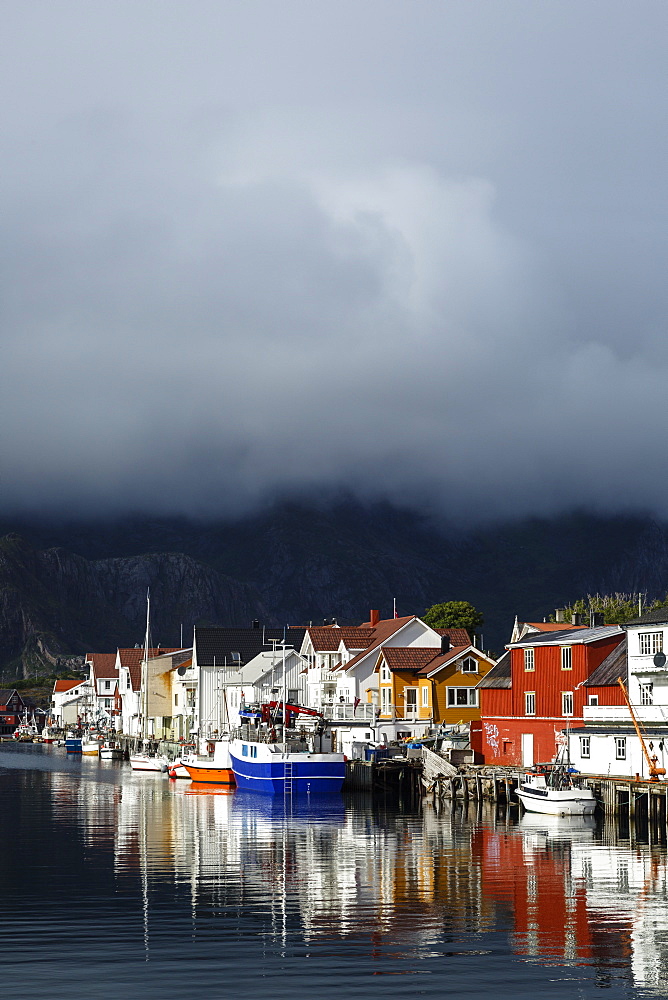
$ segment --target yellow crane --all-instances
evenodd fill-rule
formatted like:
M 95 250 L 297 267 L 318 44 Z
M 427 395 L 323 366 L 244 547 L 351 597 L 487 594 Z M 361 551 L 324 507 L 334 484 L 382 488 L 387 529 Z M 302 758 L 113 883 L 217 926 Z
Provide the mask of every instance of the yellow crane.
M 621 677 L 618 677 L 618 683 L 622 690 L 634 726 L 639 739 L 644 756 L 648 766 L 650 781 L 659 781 L 659 776 L 667 774 L 665 768 L 661 768 L 657 767 L 658 759 L 656 755 L 650 757 L 649 752 L 647 748 L 628 695 L 626 687 Z

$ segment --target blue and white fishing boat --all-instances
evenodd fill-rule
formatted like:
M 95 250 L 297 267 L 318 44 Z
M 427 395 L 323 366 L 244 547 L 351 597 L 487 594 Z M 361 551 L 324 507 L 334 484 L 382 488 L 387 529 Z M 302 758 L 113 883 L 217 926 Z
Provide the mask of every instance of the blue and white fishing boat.
M 233 770 L 238 788 L 260 793 L 276 795 L 289 794 L 305 795 L 316 794 L 334 794 L 340 792 L 345 776 L 345 759 L 344 754 L 330 751 L 318 752 L 310 744 L 309 739 L 282 743 L 235 738 L 230 741 L 229 750 Z
M 66 732 L 65 744 L 65 748 L 68 753 L 82 753 L 83 735 L 70 731 Z
M 333 751 L 331 734 L 321 713 L 284 702 L 270 702 L 257 713 L 246 713 L 247 724 L 230 739 L 229 752 L 233 772 L 238 789 L 274 795 L 331 795 L 340 792 L 345 776 L 345 757 L 343 753 Z M 298 730 L 294 723 L 300 716 L 309 716 L 309 724 L 303 723 Z

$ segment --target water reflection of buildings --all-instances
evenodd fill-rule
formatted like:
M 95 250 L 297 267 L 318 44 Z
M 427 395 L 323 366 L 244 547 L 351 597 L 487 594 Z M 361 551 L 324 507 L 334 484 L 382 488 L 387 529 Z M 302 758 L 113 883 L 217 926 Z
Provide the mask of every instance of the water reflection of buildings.
M 592 822 L 524 816 L 518 824 L 498 822 L 491 813 L 482 818 L 426 808 L 422 816 L 376 811 L 372 806 L 300 803 L 285 811 L 281 802 L 147 776 L 124 775 L 118 783 L 73 782 L 68 774 L 52 775 L 52 795 L 58 809 L 77 810 L 87 845 L 113 845 L 117 880 L 129 882 L 144 906 L 147 955 L 159 886 L 161 905 L 187 906 L 193 938 L 212 931 L 212 914 L 224 912 L 281 946 L 298 940 L 345 958 L 349 945 L 365 948 L 371 962 L 382 963 L 387 956 L 423 958 L 445 952 L 456 940 L 466 947 L 489 931 L 508 931 L 511 952 L 527 960 L 594 966 L 602 977 L 632 973 L 636 986 L 665 991 L 668 986 L 668 883 L 665 849 L 605 840 Z

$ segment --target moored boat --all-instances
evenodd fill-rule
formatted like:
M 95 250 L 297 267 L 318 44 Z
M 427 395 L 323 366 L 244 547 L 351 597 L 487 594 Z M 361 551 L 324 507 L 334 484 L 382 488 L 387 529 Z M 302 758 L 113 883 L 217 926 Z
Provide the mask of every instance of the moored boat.
M 236 784 L 230 753 L 230 738 L 226 736 L 220 739 L 207 741 L 207 755 L 188 754 L 181 758 L 182 766 L 185 770 L 188 777 L 197 782 L 232 785 Z
M 129 760 L 133 771 L 154 772 L 159 772 L 163 773 L 167 771 L 169 762 L 166 757 L 151 750 L 150 746 L 147 742 L 142 749 L 129 754 Z
M 121 745 L 115 741 L 107 739 L 104 742 L 100 748 L 99 755 L 102 760 L 118 759 L 119 760 L 123 758 L 123 749 Z
M 90 737 L 82 739 L 81 750 L 82 755 L 98 756 L 100 751 L 101 741 L 97 738 L 91 738 Z
M 65 743 L 65 748 L 68 753 L 82 753 L 82 748 L 83 738 L 80 734 L 73 731 L 66 732 Z
M 550 767 L 544 767 L 541 773 L 529 774 L 517 790 L 516 794 L 526 811 L 556 816 L 575 815 L 579 816 L 592 815 L 597 807 L 593 791 L 589 788 L 580 788 L 574 782 L 569 769 L 561 765 L 557 765 Z
M 230 759 L 238 788 L 266 794 L 283 794 L 330 795 L 340 792 L 345 776 L 345 755 L 332 750 L 332 737 L 322 714 L 315 710 L 285 703 L 273 702 L 262 707 L 255 725 L 246 725 L 230 742 Z M 299 730 L 294 729 L 295 720 L 301 715 L 310 716 L 309 723 L 301 722 Z M 280 730 L 280 741 L 276 730 Z

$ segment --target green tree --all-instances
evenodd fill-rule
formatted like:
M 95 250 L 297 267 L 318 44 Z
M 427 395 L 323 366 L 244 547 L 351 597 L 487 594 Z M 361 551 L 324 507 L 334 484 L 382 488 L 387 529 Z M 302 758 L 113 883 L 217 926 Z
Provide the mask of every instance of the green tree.
M 424 622 L 434 628 L 462 628 L 466 629 L 472 642 L 476 631 L 480 629 L 484 622 L 483 614 L 467 601 L 450 601 L 436 604 L 426 610 L 422 616 Z
M 605 624 L 622 624 L 639 616 L 639 609 L 642 609 L 642 613 L 668 606 L 668 594 L 662 599 L 648 600 L 647 594 L 618 592 L 611 594 L 589 594 L 583 598 L 579 598 L 564 608 L 566 623 L 570 622 L 572 613 L 580 613 L 583 624 L 587 624 L 591 612 L 603 612 Z M 555 622 L 555 616 L 551 616 L 550 620 Z

